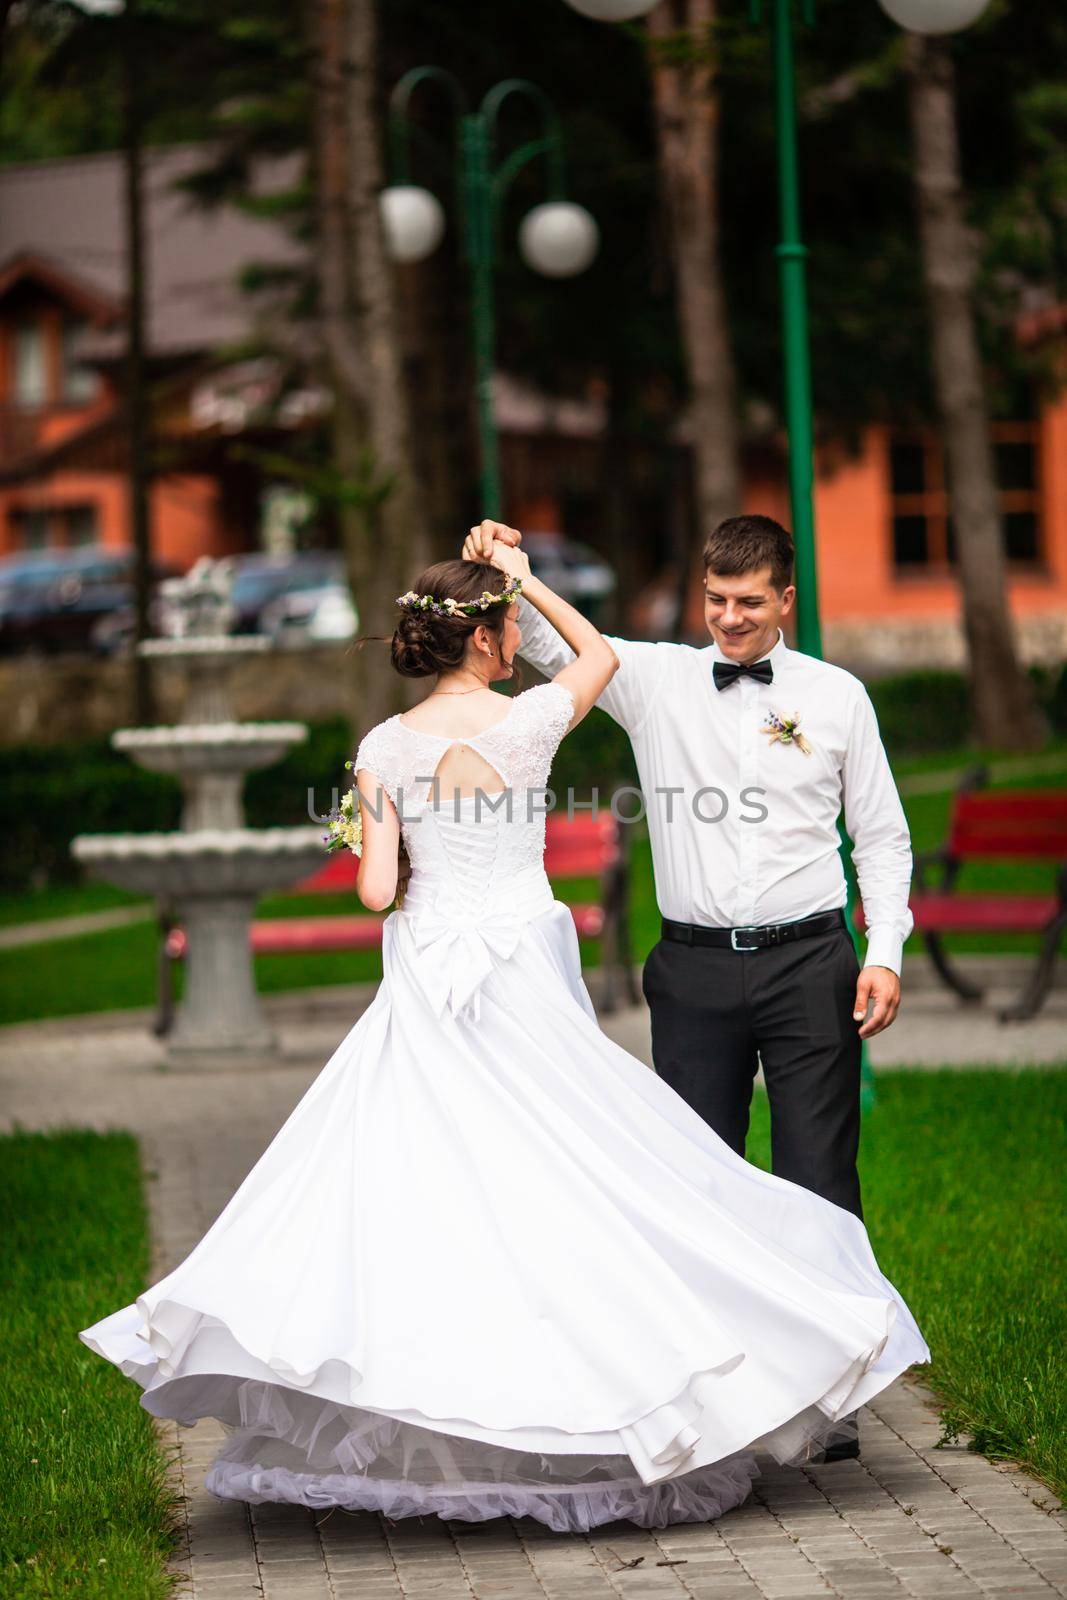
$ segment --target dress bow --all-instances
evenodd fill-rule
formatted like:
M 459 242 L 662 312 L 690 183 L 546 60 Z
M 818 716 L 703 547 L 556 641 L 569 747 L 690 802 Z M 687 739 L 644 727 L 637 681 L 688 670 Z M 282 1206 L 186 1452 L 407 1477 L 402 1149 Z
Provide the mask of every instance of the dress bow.
M 445 916 L 436 909 L 429 909 L 414 918 L 412 932 L 415 945 L 420 957 L 419 978 L 438 1015 L 448 1006 L 455 1017 L 470 1005 L 472 1021 L 480 1018 L 480 988 L 493 969 L 493 955 L 510 958 L 518 943 L 522 929 L 520 921 L 507 910 L 490 910 Z

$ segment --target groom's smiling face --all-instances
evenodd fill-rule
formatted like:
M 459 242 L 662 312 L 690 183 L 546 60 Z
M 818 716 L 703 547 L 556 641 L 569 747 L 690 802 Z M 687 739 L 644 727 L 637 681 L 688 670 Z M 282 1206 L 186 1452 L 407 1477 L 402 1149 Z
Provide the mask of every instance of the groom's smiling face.
M 743 663 L 753 662 L 765 656 L 776 644 L 782 619 L 791 611 L 796 592 L 793 584 L 780 591 L 771 582 L 771 571 L 768 567 L 731 577 L 708 570 L 705 577 L 705 620 L 710 635 L 728 659 Z

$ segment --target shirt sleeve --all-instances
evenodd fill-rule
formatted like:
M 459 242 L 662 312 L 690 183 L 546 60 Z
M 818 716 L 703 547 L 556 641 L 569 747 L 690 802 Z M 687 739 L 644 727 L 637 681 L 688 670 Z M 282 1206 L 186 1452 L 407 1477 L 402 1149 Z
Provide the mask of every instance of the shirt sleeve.
M 845 826 L 853 845 L 853 858 L 867 930 L 866 965 L 882 965 L 900 974 L 904 942 L 913 929 L 913 917 L 908 905 L 913 863 L 908 825 L 879 732 L 875 710 L 866 689 L 860 683 L 854 703 L 842 776 Z
M 620 660 L 620 668 L 595 702 L 633 736 L 645 720 L 658 693 L 665 666 L 665 653 L 670 646 L 652 641 L 633 641 L 609 635 L 604 635 Z M 524 597 L 520 595 L 518 618 L 523 637 L 518 653 L 545 676 L 551 678 L 576 659 L 575 653 L 543 615 Z

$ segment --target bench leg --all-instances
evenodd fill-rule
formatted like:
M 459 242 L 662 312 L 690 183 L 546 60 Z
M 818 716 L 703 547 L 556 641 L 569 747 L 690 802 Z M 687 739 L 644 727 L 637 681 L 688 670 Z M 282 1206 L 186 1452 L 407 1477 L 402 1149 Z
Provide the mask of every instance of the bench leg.
M 961 975 L 950 961 L 944 949 L 940 935 L 928 933 L 923 938 L 934 968 L 945 985 L 952 990 L 966 1003 L 975 1003 L 982 999 L 984 991 L 981 987 Z
M 173 960 L 167 949 L 167 938 L 173 926 L 173 918 L 165 914 L 159 917 L 159 945 L 157 959 L 157 1008 L 151 1031 L 156 1037 L 163 1038 L 172 1030 L 174 1012 L 173 977 Z
M 632 1006 L 644 1002 L 635 977 L 631 932 L 628 876 L 624 865 L 620 883 L 618 910 L 619 927 L 618 932 L 618 942 L 619 958 L 626 997 Z
M 1067 910 L 1056 917 L 1046 930 L 1038 959 L 1029 981 L 1018 1000 L 998 1013 L 998 1019 L 1001 1023 L 1026 1020 L 1036 1015 L 1043 1005 L 1051 985 L 1060 940 L 1067 927 Z
M 609 897 L 605 906 L 605 916 L 601 939 L 601 981 L 599 1010 L 606 1014 L 613 1013 L 617 1008 L 618 931 L 617 908 Z

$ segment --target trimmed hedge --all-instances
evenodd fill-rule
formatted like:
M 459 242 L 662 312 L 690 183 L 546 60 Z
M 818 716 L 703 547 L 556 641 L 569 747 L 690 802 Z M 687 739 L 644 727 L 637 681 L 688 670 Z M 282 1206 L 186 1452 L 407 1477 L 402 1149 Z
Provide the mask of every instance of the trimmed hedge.
M 0 858 L 0 887 L 13 891 L 79 878 L 80 870 L 69 854 L 70 839 L 79 833 L 173 830 L 180 825 L 181 794 L 177 781 L 139 769 L 104 738 L 48 748 L 30 745 L 0 748 L 0 827 L 5 847 Z M 250 775 L 245 787 L 246 814 L 250 826 L 301 825 L 327 813 L 348 778 L 343 764 L 355 751 L 346 720 L 336 717 L 311 725 L 308 738 L 272 768 Z M 965 680 L 960 673 L 923 671 L 872 682 L 869 688 L 890 757 L 960 748 L 969 722 L 969 699 Z M 628 737 L 608 715 L 594 711 L 562 745 L 553 770 L 553 787 L 587 793 L 597 785 L 602 803 L 616 785 L 636 783 L 636 770 Z M 1067 664 L 1054 671 L 1031 668 L 1031 675 L 1054 732 L 1067 732 Z
M 882 738 L 891 757 L 923 754 L 966 744 L 971 723 L 970 693 L 966 678 L 960 672 L 925 670 L 874 681 L 867 685 L 878 717 Z M 1038 701 L 1048 719 L 1051 733 L 1067 733 L 1067 662 L 1055 668 L 1033 666 L 1027 670 Z

